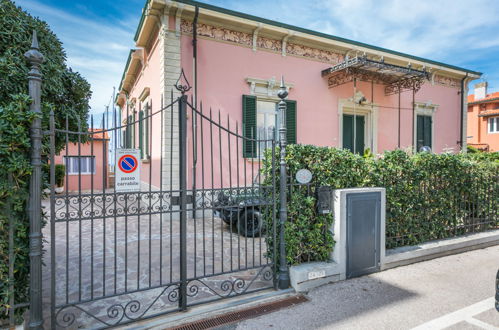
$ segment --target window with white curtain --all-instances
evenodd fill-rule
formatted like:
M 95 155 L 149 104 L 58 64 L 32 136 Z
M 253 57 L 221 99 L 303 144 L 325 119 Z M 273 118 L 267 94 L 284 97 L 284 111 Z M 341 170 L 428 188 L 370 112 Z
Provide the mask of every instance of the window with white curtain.
M 65 156 L 64 158 L 65 160 L 66 172 L 68 175 L 89 174 L 95 174 L 95 156 Z
M 257 100 L 257 134 L 256 139 L 261 140 L 270 140 L 274 138 L 278 139 L 278 134 L 277 130 L 279 126 L 278 127 L 277 102 Z M 266 143 L 262 141 L 258 147 L 258 153 L 261 158 L 265 149 L 271 146 L 271 143 Z
M 492 117 L 488 119 L 488 132 L 491 133 L 499 133 L 499 117 Z

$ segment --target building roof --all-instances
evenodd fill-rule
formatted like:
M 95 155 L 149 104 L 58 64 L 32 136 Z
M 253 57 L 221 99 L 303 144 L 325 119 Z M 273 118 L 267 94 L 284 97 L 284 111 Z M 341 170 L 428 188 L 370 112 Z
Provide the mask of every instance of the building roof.
M 482 151 L 489 151 L 489 144 L 485 143 L 467 143 L 467 145 L 475 148 Z
M 474 94 L 468 95 L 468 103 L 471 104 L 477 104 L 487 102 L 495 101 L 499 101 L 499 92 L 493 92 L 495 93 L 487 94 L 488 95 L 484 98 L 479 100 L 475 100 L 475 96 Z
M 475 71 L 452 65 L 428 59 L 400 52 L 348 39 L 300 27 L 255 16 L 204 3 L 191 0 L 173 0 L 176 2 L 198 7 L 217 12 L 266 24 L 311 35 L 342 42 L 350 44 L 354 46 L 361 46 L 376 51 L 380 51 L 407 58 L 428 63 L 471 74 L 480 76 L 483 73 Z M 146 0 L 139 24 L 135 33 L 134 40 L 137 41 L 139 37 L 145 18 L 147 12 L 147 8 L 151 0 Z
M 481 117 L 485 117 L 499 115 L 499 108 L 497 109 L 492 109 L 480 112 L 478 116 Z
M 94 140 L 109 140 L 109 136 L 107 132 L 107 130 L 99 129 L 90 129 L 89 127 L 89 133 L 92 133 L 92 136 Z

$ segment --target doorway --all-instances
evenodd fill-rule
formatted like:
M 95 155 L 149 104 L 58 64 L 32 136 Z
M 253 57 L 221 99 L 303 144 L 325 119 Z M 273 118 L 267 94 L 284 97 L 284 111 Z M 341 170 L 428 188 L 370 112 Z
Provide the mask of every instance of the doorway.
M 417 120 L 416 124 L 417 126 L 416 151 L 420 151 L 423 146 L 427 146 L 428 147 L 433 148 L 432 143 L 432 117 L 425 115 L 417 115 Z
M 363 154 L 365 149 L 365 137 L 366 119 L 364 115 L 359 115 L 343 114 L 343 126 L 342 147 L 351 151 L 352 153 Z

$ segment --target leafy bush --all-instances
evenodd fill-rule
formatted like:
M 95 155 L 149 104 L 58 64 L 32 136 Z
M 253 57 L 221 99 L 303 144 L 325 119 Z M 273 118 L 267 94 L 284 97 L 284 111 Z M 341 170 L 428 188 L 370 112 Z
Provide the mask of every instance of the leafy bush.
M 445 154 L 418 153 L 413 155 L 401 150 L 389 151 L 377 158 L 368 153 L 363 156 L 353 154 L 346 150 L 306 145 L 289 145 L 287 149 L 287 161 L 291 183 L 296 184 L 293 174 L 302 168 L 309 169 L 313 174 L 311 185 L 313 192 L 317 186 L 330 186 L 334 189 L 358 187 L 385 187 L 387 203 L 386 234 L 386 248 L 392 248 L 464 234 L 468 232 L 499 228 L 499 193 L 497 183 L 499 164 L 493 154 L 479 157 L 475 154 Z M 295 264 L 308 261 L 326 261 L 334 245 L 329 229 L 333 221 L 332 216 L 317 215 L 315 195 L 303 186 L 294 189 L 288 198 L 288 220 L 286 224 L 285 233 L 288 264 Z M 265 155 L 263 169 L 267 185 L 272 182 L 271 154 L 269 149 Z M 267 214 L 267 225 L 272 231 L 273 222 Z M 268 237 L 269 247 L 273 246 L 272 237 Z M 276 170 L 276 182 L 279 183 L 279 170 Z M 493 220 L 487 223 L 484 219 Z M 275 157 L 279 157 L 278 149 Z
M 9 291 L 9 284 L 13 284 L 15 288 L 15 303 L 26 302 L 28 297 L 29 265 L 29 222 L 26 207 L 29 196 L 29 181 L 31 173 L 30 156 L 30 139 L 29 128 L 35 114 L 28 111 L 30 100 L 28 96 L 16 96 L 8 106 L 0 107 L 0 156 L 1 160 L 0 167 L 0 261 L 0 315 L 6 315 L 10 307 L 9 302 L 11 295 Z M 12 283 L 9 279 L 9 221 L 11 221 L 14 232 L 14 279 Z M 23 309 L 17 309 L 16 316 L 19 322 Z
M 68 116 L 69 130 L 78 131 L 78 121 L 80 121 L 83 130 L 87 130 L 87 122 L 91 93 L 89 83 L 77 72 L 68 67 L 66 63 L 66 54 L 60 41 L 50 29 L 47 23 L 28 14 L 10 0 L 0 0 L 0 26 L 4 27 L 0 33 L 0 105 L 6 105 L 13 101 L 13 96 L 19 94 L 27 94 L 27 78 L 30 66 L 23 54 L 30 48 L 33 29 L 37 31 L 40 50 L 45 59 L 41 66 L 41 72 L 43 81 L 41 95 L 44 126 L 48 127 L 48 116 L 50 109 L 54 109 L 56 129 L 64 127 L 66 119 Z M 64 138 L 61 134 L 56 141 L 58 152 L 64 145 Z M 76 136 L 69 135 L 71 139 L 76 142 Z
M 15 232 L 14 243 L 15 263 L 14 276 L 15 298 L 16 303 L 26 302 L 28 297 L 29 265 L 28 217 L 26 208 L 29 192 L 29 181 L 31 172 L 30 159 L 30 143 L 29 128 L 34 116 L 29 111 L 28 82 L 29 64 L 23 54 L 30 48 L 32 31 L 37 30 L 40 52 L 46 57 L 41 69 L 43 79 L 41 92 L 43 129 L 48 129 L 48 115 L 50 110 L 54 108 L 56 129 L 64 127 L 67 117 L 70 130 L 76 131 L 80 121 L 82 130 L 86 130 L 90 95 L 90 86 L 86 80 L 66 65 L 66 55 L 61 43 L 45 22 L 28 14 L 9 0 L 0 0 L 0 86 L 0 153 L 2 161 L 0 165 L 0 313 L 0 320 L 8 316 L 9 302 L 8 252 L 9 243 L 8 234 L 11 220 Z M 64 147 L 64 136 L 60 132 L 56 137 L 56 151 Z M 48 137 L 45 136 L 42 147 L 44 152 L 48 151 Z M 20 322 L 20 317 L 24 310 L 20 307 L 16 312 L 16 320 Z M 77 141 L 77 134 L 70 136 L 72 142 Z M 46 155 L 41 160 L 46 163 Z
M 56 164 L 55 167 L 55 182 L 57 187 L 63 187 L 64 185 L 64 180 L 66 172 L 66 170 L 65 165 L 61 164 Z

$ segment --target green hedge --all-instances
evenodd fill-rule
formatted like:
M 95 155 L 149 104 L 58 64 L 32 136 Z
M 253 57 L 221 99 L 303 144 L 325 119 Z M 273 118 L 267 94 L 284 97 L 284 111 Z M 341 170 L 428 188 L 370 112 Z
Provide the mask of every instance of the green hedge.
M 418 244 L 422 242 L 465 234 L 499 227 L 499 187 L 497 183 L 499 164 L 497 154 L 442 154 L 418 153 L 413 155 L 401 150 L 387 152 L 379 157 L 361 156 L 342 149 L 304 145 L 289 145 L 287 149 L 287 162 L 289 170 L 289 183 L 297 184 L 293 175 L 301 168 L 309 169 L 313 174 L 310 188 L 293 186 L 293 193 L 288 196 L 288 221 L 285 228 L 288 263 L 293 264 L 309 261 L 326 261 L 335 244 L 328 229 L 333 221 L 332 216 L 317 215 L 316 208 L 315 188 L 319 186 L 330 186 L 334 189 L 357 187 L 385 187 L 387 200 L 386 243 L 387 248 Z M 266 152 L 263 169 L 267 185 L 272 181 L 270 150 Z M 268 216 L 268 227 L 272 228 L 273 223 Z M 492 219 L 496 222 L 485 223 L 485 219 Z M 276 181 L 279 182 L 279 171 L 276 171 Z M 270 247 L 273 246 L 272 238 L 268 238 Z
M 67 119 L 69 130 L 77 131 L 79 121 L 82 131 L 86 131 L 91 93 L 89 84 L 79 73 L 72 70 L 66 63 L 66 55 L 61 42 L 51 30 L 47 23 L 28 14 L 10 0 L 0 0 L 0 76 L 0 153 L 2 161 L 0 167 L 0 325 L 7 319 L 10 308 L 8 288 L 11 283 L 8 275 L 9 217 L 13 221 L 15 254 L 14 285 L 16 303 L 22 303 L 27 301 L 29 274 L 29 252 L 27 207 L 29 178 L 31 173 L 29 149 L 30 149 L 29 128 L 34 115 L 29 112 L 28 83 L 28 73 L 31 67 L 23 54 L 30 48 L 33 29 L 37 31 L 40 50 L 46 60 L 41 64 L 42 81 L 41 95 L 42 125 L 44 130 L 48 129 L 49 110 L 55 110 L 55 128 L 64 128 Z M 42 152 L 42 162 L 46 164 L 49 147 L 49 139 L 46 134 L 43 139 Z M 56 151 L 61 150 L 65 144 L 65 136 L 59 132 L 56 136 Z M 17 308 L 15 321 L 20 322 L 24 308 Z M 70 135 L 71 142 L 77 141 L 77 135 Z M 46 185 L 47 171 L 43 177 Z
M 28 191 L 31 172 L 30 157 L 30 141 L 29 128 L 34 115 L 29 109 L 30 99 L 26 96 L 15 96 L 13 102 L 4 107 L 0 106 L 0 157 L 2 161 L 0 165 L 0 289 L 0 319 L 6 317 L 11 306 L 9 302 L 11 295 L 8 285 L 13 284 L 15 288 L 14 298 L 16 303 L 28 302 L 29 260 L 29 222 L 26 207 L 29 196 Z M 14 233 L 14 279 L 9 279 L 9 220 L 13 223 L 12 229 Z M 19 323 L 24 309 L 16 309 L 16 318 Z

